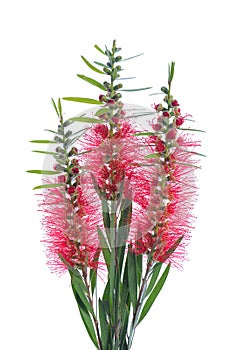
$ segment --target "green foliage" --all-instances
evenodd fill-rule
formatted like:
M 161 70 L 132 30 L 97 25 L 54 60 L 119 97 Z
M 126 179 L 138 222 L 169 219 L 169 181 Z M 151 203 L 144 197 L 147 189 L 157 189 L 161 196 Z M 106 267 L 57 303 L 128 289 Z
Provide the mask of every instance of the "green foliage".
M 103 103 L 101 102 L 100 101 L 89 98 L 79 97 L 64 97 L 63 100 L 71 101 L 76 102 L 84 103 L 89 104 L 95 104 L 100 105 Z
M 105 74 L 105 73 L 97 68 L 88 61 L 85 57 L 81 56 L 82 59 L 86 64 L 89 68 L 96 72 L 100 74 Z
M 147 314 L 157 297 L 161 290 L 167 278 L 170 268 L 170 263 L 166 268 L 159 280 L 153 289 L 148 298 L 142 310 L 138 324 L 140 323 Z

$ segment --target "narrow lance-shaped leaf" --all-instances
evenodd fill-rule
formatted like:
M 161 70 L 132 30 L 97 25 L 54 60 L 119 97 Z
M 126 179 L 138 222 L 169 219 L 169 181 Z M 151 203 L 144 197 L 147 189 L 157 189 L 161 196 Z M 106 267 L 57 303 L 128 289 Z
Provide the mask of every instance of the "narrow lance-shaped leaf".
M 96 72 L 100 74 L 105 74 L 105 73 L 97 68 L 93 65 L 83 56 L 81 56 L 82 59 L 86 64 L 89 68 Z
M 139 53 L 141 54 L 138 54 L 134 56 L 129 57 L 124 59 L 122 59 L 122 61 L 126 61 L 132 59 L 133 59 L 142 55 L 144 55 L 144 53 Z
M 101 124 L 105 122 L 99 119 L 88 117 L 82 117 L 78 116 L 80 117 L 74 117 L 70 118 L 71 121 L 78 122 L 90 123 L 94 123 Z
M 94 63 L 102 67 L 108 68 L 108 66 L 100 62 L 94 61 Z
M 135 254 L 128 251 L 128 278 L 129 288 L 130 298 L 134 309 L 136 308 L 137 298 L 137 271 L 136 258 Z
M 92 320 L 88 311 L 77 292 L 74 286 L 72 284 L 72 289 L 76 300 L 77 302 L 80 313 L 86 329 L 88 333 L 90 338 L 94 344 L 97 349 L 98 349 L 98 344 L 94 327 Z
M 145 90 L 151 89 L 153 87 L 146 87 L 144 88 L 129 89 L 121 89 L 118 91 L 129 92 L 133 92 Z
M 57 142 L 50 140 L 32 140 L 28 142 L 35 143 L 47 144 L 52 143 L 53 144 Z
M 167 278 L 170 268 L 170 264 L 168 264 L 162 275 L 156 285 L 152 291 L 145 304 L 142 310 L 138 324 L 140 323 L 147 314 L 154 302 L 161 290 Z
M 90 104 L 96 104 L 100 105 L 103 103 L 99 101 L 94 99 L 81 97 L 64 97 L 63 100 L 71 101 L 76 102 Z
M 51 101 L 57 115 L 59 116 L 59 111 L 58 111 L 57 107 L 53 98 L 51 98 Z
M 37 174 L 48 175 L 53 175 L 61 173 L 57 171 L 45 170 L 28 170 L 25 172 Z
M 110 113 L 110 109 L 108 108 L 100 108 L 100 109 L 96 111 L 95 116 L 99 116 L 105 114 Z
M 58 153 L 54 152 L 45 151 L 37 150 L 32 150 L 32 152 L 43 154 L 52 155 L 58 155 Z
M 99 302 L 98 300 L 99 306 L 99 317 L 100 321 L 101 337 L 103 348 L 104 349 L 106 349 L 108 338 L 108 327 L 106 313 L 104 306 L 104 305 L 103 301 L 99 298 Z
M 71 282 L 76 291 L 80 298 L 82 302 L 85 306 L 88 311 L 94 316 L 94 312 L 92 307 L 87 297 L 87 294 L 88 292 L 80 274 L 77 276 L 73 274 L 69 271 L 71 276 Z
M 148 296 L 152 290 L 156 282 L 160 272 L 162 265 L 162 263 L 158 262 L 160 263 L 156 263 L 155 267 L 154 265 L 151 275 L 151 278 L 148 286 L 146 292 L 146 296 Z
M 179 130 L 188 131 L 201 132 L 206 133 L 206 131 L 197 129 L 187 128 L 179 128 L 181 127 L 178 128 Z
M 60 97 L 58 100 L 58 105 L 59 115 L 62 116 L 62 107 Z
M 108 244 L 101 229 L 99 227 L 97 228 L 99 239 L 100 239 L 100 243 L 102 248 L 103 255 L 108 268 L 109 268 L 110 264 L 110 251 L 108 245 Z
M 90 280 L 91 292 L 93 296 L 96 287 L 97 279 L 97 273 L 95 269 L 90 269 Z
M 32 189 L 34 190 L 48 188 L 53 188 L 65 186 L 65 184 L 59 183 L 61 184 L 57 183 L 59 184 L 46 184 L 37 186 Z
M 77 74 L 78 77 L 83 80 L 89 83 L 94 86 L 95 86 L 104 91 L 107 91 L 106 87 L 97 81 L 89 77 L 83 75 Z
M 99 46 L 95 44 L 94 46 L 98 51 L 104 55 L 105 55 L 105 53 Z

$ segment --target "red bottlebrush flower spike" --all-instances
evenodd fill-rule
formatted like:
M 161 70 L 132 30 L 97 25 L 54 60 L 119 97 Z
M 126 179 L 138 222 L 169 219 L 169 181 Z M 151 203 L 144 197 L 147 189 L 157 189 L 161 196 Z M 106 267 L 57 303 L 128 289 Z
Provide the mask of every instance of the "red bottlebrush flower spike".
M 43 194 L 43 198 L 40 204 L 41 211 L 44 213 L 42 223 L 45 230 L 45 237 L 43 241 L 46 248 L 46 252 L 48 259 L 48 264 L 53 271 L 60 274 L 68 269 L 61 260 L 61 256 L 67 263 L 73 267 L 81 267 L 86 266 L 92 268 L 97 268 L 98 264 L 98 259 L 100 251 L 99 245 L 99 241 L 96 229 L 97 225 L 102 226 L 100 211 L 101 207 L 99 202 L 94 193 L 94 190 L 88 186 L 88 194 L 90 197 L 90 204 L 83 194 L 80 184 L 76 187 L 72 186 L 67 189 L 67 194 L 63 188 L 54 188 L 46 189 Z M 69 195 L 75 195 L 77 206 L 71 199 Z

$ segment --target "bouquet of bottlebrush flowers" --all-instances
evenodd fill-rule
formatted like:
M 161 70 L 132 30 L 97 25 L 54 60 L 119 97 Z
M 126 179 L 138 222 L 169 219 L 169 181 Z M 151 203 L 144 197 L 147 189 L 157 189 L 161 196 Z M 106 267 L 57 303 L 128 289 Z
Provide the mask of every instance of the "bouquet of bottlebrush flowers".
M 49 140 L 33 140 L 34 143 L 48 143 L 48 151 L 35 150 L 45 155 L 44 170 L 28 170 L 32 173 L 43 174 L 43 184 L 34 188 L 41 189 L 40 209 L 43 213 L 44 239 L 49 266 L 57 273 L 69 272 L 73 292 L 85 327 L 95 347 L 100 350 L 126 350 L 131 348 L 136 328 L 147 314 L 164 285 L 171 266 L 180 268 L 185 256 L 185 247 L 189 240 L 193 217 L 191 212 L 196 194 L 194 170 L 198 167 L 196 156 L 200 154 L 194 150 L 200 143 L 191 139 L 188 131 L 196 131 L 183 125 L 191 120 L 191 116 L 181 114 L 179 102 L 171 95 L 171 84 L 173 79 L 175 63 L 169 64 L 168 77 L 168 85 L 161 88 L 163 99 L 162 103 L 155 103 L 151 108 L 122 104 L 120 92 L 144 90 L 149 88 L 129 90 L 123 89 L 121 73 L 123 60 L 114 40 L 111 50 L 106 47 L 105 51 L 95 45 L 104 61 L 92 64 L 82 55 L 83 60 L 89 68 L 103 77 L 102 83 L 92 78 L 82 75 L 77 76 L 100 89 L 101 93 L 98 99 L 79 97 L 65 97 L 63 100 L 92 104 L 96 106 L 74 117 L 64 120 L 61 99 L 52 102 L 58 118 L 58 127 L 56 131 L 48 130 L 54 136 Z M 139 122 L 142 118 L 148 121 L 148 126 L 141 126 Z

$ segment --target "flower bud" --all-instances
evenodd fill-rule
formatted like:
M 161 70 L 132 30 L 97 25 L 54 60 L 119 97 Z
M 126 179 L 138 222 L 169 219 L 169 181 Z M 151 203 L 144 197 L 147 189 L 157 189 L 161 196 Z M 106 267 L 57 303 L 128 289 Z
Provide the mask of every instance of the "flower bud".
M 176 126 L 181 126 L 184 122 L 184 117 L 178 117 L 176 120 Z
M 109 68 L 105 67 L 104 66 L 103 70 L 106 74 L 110 75 L 111 74 L 111 70 Z
M 69 153 L 68 154 L 69 157 L 73 155 L 77 155 L 78 153 L 78 149 L 76 147 L 72 147 Z
M 75 193 L 75 187 L 74 186 L 70 186 L 67 190 L 67 192 L 70 196 L 71 195 Z
M 56 142 L 60 143 L 64 142 L 63 141 L 60 137 L 56 136 L 55 135 L 54 139 Z
M 177 100 L 173 100 L 171 104 L 172 104 L 173 107 L 179 106 L 179 104 Z
M 63 135 L 64 133 L 64 129 L 60 124 L 58 127 L 58 134 Z
M 64 175 L 59 175 L 58 178 L 57 177 L 59 183 L 65 183 L 66 181 L 66 176 Z
M 119 56 L 115 57 L 115 62 L 118 62 L 122 60 L 122 56 Z
M 159 153 L 161 153 L 165 151 L 165 146 L 164 142 L 160 139 L 158 139 L 158 141 L 156 143 L 155 150 Z
M 168 111 L 164 111 L 163 114 L 164 117 L 170 117 L 170 113 Z
M 171 129 L 166 135 L 166 140 L 170 140 L 175 139 L 177 131 L 175 128 L 173 129 Z
M 71 170 L 72 173 L 74 174 L 78 174 L 79 172 L 79 168 L 75 167 L 74 166 Z
M 165 86 L 161 87 L 161 91 L 166 94 L 168 94 L 169 90 L 165 87 L 163 87 Z
M 117 90 L 122 88 L 123 86 L 121 83 L 119 84 L 114 87 L 114 90 Z
M 58 164 L 54 164 L 53 167 L 54 170 L 57 171 L 64 171 L 65 170 L 64 167 Z
M 63 154 L 65 152 L 64 149 L 60 148 L 62 147 L 58 147 L 55 149 L 57 153 L 62 153 Z
M 72 135 L 72 131 L 70 130 L 68 130 L 65 135 L 66 139 L 67 138 Z
M 104 102 L 108 101 L 107 100 L 107 97 L 104 95 L 99 95 L 99 101 Z
M 123 68 L 119 65 L 114 68 L 118 71 L 121 71 L 122 69 Z

